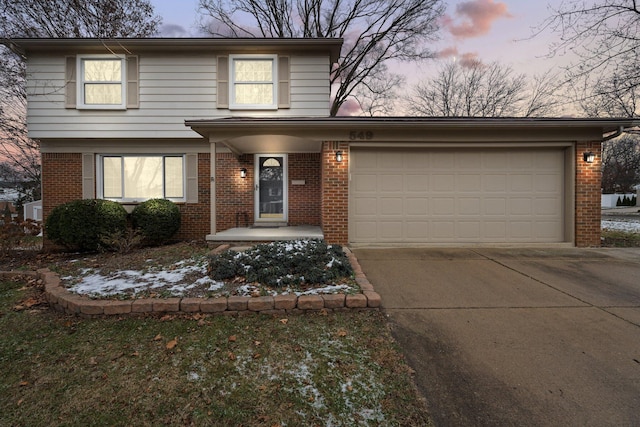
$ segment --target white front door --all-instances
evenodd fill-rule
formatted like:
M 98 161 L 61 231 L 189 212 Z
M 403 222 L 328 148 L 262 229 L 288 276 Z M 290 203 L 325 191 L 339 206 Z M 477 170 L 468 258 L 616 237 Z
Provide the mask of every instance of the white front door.
M 270 155 L 258 154 L 255 158 L 255 222 L 276 222 L 281 223 L 287 221 L 287 181 L 287 158 L 286 154 L 274 154 Z

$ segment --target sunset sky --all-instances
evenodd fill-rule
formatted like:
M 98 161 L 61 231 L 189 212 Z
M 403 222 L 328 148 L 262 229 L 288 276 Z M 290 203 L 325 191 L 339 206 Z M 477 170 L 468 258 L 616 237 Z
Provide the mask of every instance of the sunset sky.
M 441 40 L 433 49 L 439 52 L 443 59 L 454 59 L 461 61 L 476 59 L 486 62 L 498 61 L 510 65 L 520 71 L 528 74 L 541 72 L 568 62 L 568 58 L 546 58 L 549 43 L 558 36 L 548 32 L 530 39 L 536 27 L 540 25 L 549 14 L 548 4 L 558 4 L 561 0 L 535 1 L 511 0 L 449 0 L 447 13 L 442 23 Z M 199 36 L 195 25 L 198 0 L 152 0 L 158 14 L 163 17 L 163 36 Z

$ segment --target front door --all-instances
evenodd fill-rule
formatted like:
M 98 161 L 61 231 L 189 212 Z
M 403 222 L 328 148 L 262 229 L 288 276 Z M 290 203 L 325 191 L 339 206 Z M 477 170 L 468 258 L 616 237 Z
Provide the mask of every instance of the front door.
M 282 223 L 287 221 L 287 158 L 285 154 L 273 155 L 262 155 L 256 155 L 255 163 L 256 167 L 255 175 L 256 179 L 255 186 L 255 221 L 263 223 L 270 222 L 275 222 Z

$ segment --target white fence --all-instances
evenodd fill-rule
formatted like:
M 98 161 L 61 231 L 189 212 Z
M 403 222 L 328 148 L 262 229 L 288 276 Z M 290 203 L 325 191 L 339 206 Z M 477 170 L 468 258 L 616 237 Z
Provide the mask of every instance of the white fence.
M 601 207 L 606 208 L 615 208 L 619 197 L 621 201 L 625 196 L 630 199 L 637 195 L 633 193 L 626 194 L 601 194 Z

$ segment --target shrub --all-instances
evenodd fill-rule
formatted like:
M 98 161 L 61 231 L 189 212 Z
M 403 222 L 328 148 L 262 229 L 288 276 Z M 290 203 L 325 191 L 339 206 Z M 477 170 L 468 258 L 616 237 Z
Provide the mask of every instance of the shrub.
M 55 207 L 47 218 L 45 226 L 46 236 L 52 241 L 71 250 L 86 251 L 97 251 L 107 247 L 102 241 L 103 236 L 119 232 L 125 232 L 127 225 L 127 211 L 119 204 L 112 201 L 96 199 L 85 199 L 81 200 L 75 200 Z
M 350 277 L 353 272 L 350 264 L 340 245 L 327 245 L 323 240 L 302 240 L 290 242 L 278 242 L 258 245 L 244 252 L 239 253 L 228 251 L 210 257 L 208 271 L 211 278 L 215 280 L 225 280 L 243 276 L 245 283 L 257 282 L 271 287 L 306 284 L 328 284 L 341 279 Z
M 136 206 L 132 213 L 132 219 L 133 227 L 140 230 L 147 241 L 152 244 L 161 244 L 167 241 L 176 234 L 180 227 L 181 223 L 181 216 L 180 211 L 176 204 L 166 199 L 150 199 Z
M 39 223 L 30 219 L 21 222 L 17 220 L 13 220 L 9 222 L 3 221 L 0 226 L 0 256 L 6 256 L 13 250 L 20 248 L 27 249 L 32 249 L 34 245 L 33 242 L 33 238 L 39 234 L 41 230 L 41 227 Z

